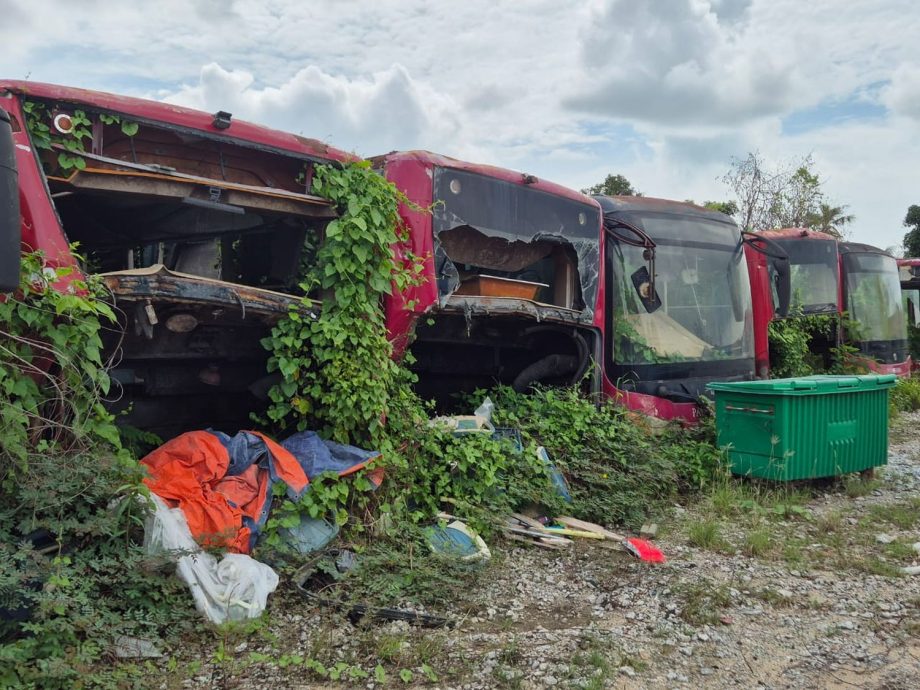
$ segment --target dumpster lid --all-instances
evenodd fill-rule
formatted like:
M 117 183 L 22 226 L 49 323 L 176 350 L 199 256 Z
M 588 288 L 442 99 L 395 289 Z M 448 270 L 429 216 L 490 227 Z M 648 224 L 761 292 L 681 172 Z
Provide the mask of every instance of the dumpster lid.
M 804 377 L 751 381 L 727 382 L 710 382 L 706 387 L 715 391 L 738 392 L 765 395 L 810 395 L 877 390 L 894 386 L 898 377 L 893 374 L 883 374 L 879 375 L 815 375 Z

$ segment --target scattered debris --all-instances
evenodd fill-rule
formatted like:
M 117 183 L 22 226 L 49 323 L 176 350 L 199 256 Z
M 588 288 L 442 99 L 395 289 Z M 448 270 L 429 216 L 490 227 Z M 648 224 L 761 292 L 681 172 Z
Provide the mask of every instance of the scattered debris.
M 268 596 L 278 586 L 278 576 L 272 568 L 244 554 L 226 553 L 220 561 L 212 554 L 203 551 L 192 535 L 182 508 L 170 508 L 161 497 L 153 493 L 149 496 L 154 508 L 145 525 L 144 549 L 151 555 L 165 554 L 175 559 L 177 575 L 189 586 L 197 609 L 212 622 L 220 624 L 229 620 L 240 620 L 259 617 L 265 608 Z
M 639 535 L 642 537 L 653 538 L 657 535 L 658 529 L 658 525 L 655 523 L 646 523 L 648 524 L 643 524 L 639 531 Z
M 463 522 L 443 513 L 440 517 L 444 519 L 453 519 L 453 521 L 443 526 L 439 524 L 428 527 L 425 532 L 429 545 L 433 552 L 454 556 L 463 561 L 488 561 L 491 557 L 491 553 L 485 542 Z
M 312 518 L 307 515 L 303 515 L 299 524 L 293 528 L 283 528 L 278 532 L 284 540 L 286 546 L 301 554 L 309 554 L 320 550 L 329 544 L 338 534 L 340 530 L 339 526 L 336 522 L 318 518 Z
M 113 640 L 113 653 L 118 658 L 158 658 L 163 656 L 152 640 L 124 635 L 120 635 Z
M 280 444 L 257 432 L 242 431 L 232 437 L 217 431 L 191 431 L 174 438 L 142 459 L 150 474 L 146 481 L 155 508 L 146 525 L 144 546 L 150 554 L 167 553 L 177 560 L 177 574 L 190 588 L 198 610 L 214 623 L 258 617 L 266 606 L 267 597 L 278 586 L 278 576 L 272 568 L 246 555 L 254 546 L 270 511 L 273 485 L 284 482 L 292 499 L 301 496 L 309 487 L 309 477 L 330 471 L 346 476 L 365 467 L 380 454 L 323 440 L 313 432 L 299 432 Z M 320 549 L 338 534 L 338 526 L 324 521 L 304 518 L 299 525 L 286 531 L 291 548 L 303 554 Z M 220 560 L 202 550 L 200 544 L 226 547 L 231 551 Z M 368 478 L 378 486 L 383 476 L 372 472 Z
M 633 537 L 628 538 L 624 536 L 610 531 L 598 525 L 568 516 L 556 517 L 557 522 L 573 528 L 589 531 L 599 534 L 605 539 L 619 543 L 624 549 L 641 560 L 648 562 L 662 563 L 666 561 L 666 557 L 657 547 L 645 540 Z

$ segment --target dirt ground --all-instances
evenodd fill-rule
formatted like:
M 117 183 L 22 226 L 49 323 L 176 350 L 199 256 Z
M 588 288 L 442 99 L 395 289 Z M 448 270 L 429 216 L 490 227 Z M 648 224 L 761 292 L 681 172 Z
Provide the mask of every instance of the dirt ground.
M 920 686 L 920 575 L 905 575 L 901 569 L 920 563 L 920 413 L 903 414 L 892 429 L 888 465 L 871 480 L 853 478 L 824 487 L 795 487 L 779 490 L 731 481 L 692 505 L 679 506 L 661 523 L 656 543 L 669 556 L 666 565 L 641 564 L 620 551 L 582 540 L 568 552 L 546 551 L 509 542 L 495 545 L 496 558 L 480 585 L 444 614 L 457 620 L 454 629 L 422 630 L 400 622 L 356 627 L 307 604 L 290 591 L 279 591 L 270 602 L 271 623 L 264 629 L 221 640 L 216 653 L 188 648 L 162 660 L 159 687 L 280 688 L 368 687 L 513 688 L 752 688 L 914 688 Z M 325 680 L 310 664 L 309 659 L 323 659 Z

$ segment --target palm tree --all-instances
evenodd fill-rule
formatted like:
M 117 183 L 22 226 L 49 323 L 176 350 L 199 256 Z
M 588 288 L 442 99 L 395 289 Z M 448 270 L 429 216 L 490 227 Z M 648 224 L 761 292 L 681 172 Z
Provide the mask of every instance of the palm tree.
M 837 206 L 832 206 L 825 203 L 821 203 L 818 211 L 810 214 L 808 222 L 808 226 L 814 230 L 821 231 L 839 238 L 843 237 L 843 227 L 852 222 L 855 217 L 851 214 L 846 214 L 847 205 Z

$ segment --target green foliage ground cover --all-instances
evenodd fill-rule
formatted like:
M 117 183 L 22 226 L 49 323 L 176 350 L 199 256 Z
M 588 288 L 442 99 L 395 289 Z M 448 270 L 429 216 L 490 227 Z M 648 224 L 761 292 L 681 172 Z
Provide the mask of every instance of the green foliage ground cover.
M 113 418 L 102 406 L 101 397 L 108 392 L 109 381 L 101 350 L 100 329 L 110 327 L 115 319 L 99 282 L 84 280 L 67 269 L 49 267 L 40 253 L 25 255 L 19 291 L 0 300 L 0 607 L 32 609 L 32 619 L 21 625 L 0 625 L 0 687 L 66 688 L 130 686 L 137 678 L 136 669 L 114 665 L 101 670 L 95 668 L 117 634 L 156 636 L 192 625 L 190 600 L 177 579 L 154 570 L 139 549 L 143 512 L 137 497 L 143 494 L 142 473 L 134 457 L 122 446 Z M 43 531 L 42 539 L 27 538 Z

